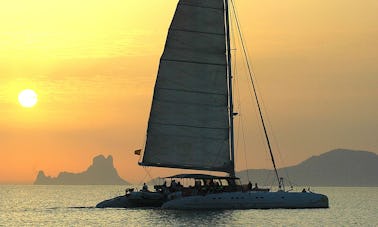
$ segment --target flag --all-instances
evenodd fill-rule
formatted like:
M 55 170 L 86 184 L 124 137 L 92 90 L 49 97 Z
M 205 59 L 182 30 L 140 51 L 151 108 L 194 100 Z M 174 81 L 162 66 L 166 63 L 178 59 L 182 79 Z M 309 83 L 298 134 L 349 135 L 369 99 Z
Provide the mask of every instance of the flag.
M 136 155 L 140 155 L 141 153 L 141 149 L 137 149 L 139 150 L 135 150 L 134 153 Z

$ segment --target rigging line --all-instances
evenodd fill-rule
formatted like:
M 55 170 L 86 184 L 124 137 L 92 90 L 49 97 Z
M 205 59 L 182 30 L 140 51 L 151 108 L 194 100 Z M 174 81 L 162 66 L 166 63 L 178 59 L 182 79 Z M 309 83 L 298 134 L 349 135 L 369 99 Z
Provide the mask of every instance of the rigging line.
M 278 153 L 278 157 L 283 166 L 286 166 L 284 158 L 283 158 L 281 150 L 277 139 L 272 126 L 269 115 L 269 111 L 265 111 L 265 118 L 268 123 L 267 124 L 271 133 L 270 136 L 271 139 L 273 144 L 275 145 L 277 153 Z M 292 188 L 292 181 L 291 181 L 287 168 L 280 168 L 282 174 L 282 172 L 283 172 L 288 180 L 289 183 Z M 264 110 L 268 110 L 267 109 L 265 105 L 264 102 L 262 102 L 262 106 Z M 259 84 L 256 84 L 258 89 L 259 91 L 258 85 Z
M 145 181 L 146 177 L 149 177 L 150 180 L 153 180 L 154 185 L 155 183 L 155 178 L 154 180 L 148 169 L 150 167 L 146 166 L 142 166 L 145 172 L 145 174 L 141 181 L 140 180 L 139 185 L 142 185 L 142 181 L 143 183 L 147 183 Z
M 144 182 L 146 177 L 148 173 L 147 174 L 146 168 L 144 165 L 143 168 L 145 172 L 145 173 L 142 179 L 140 180 L 138 185 L 142 185 L 142 182 Z
M 269 149 L 270 154 L 274 169 L 277 180 L 279 185 L 278 184 L 280 190 L 281 188 L 281 182 L 278 173 L 271 147 L 269 137 L 266 128 L 259 100 L 257 94 L 253 77 L 251 71 L 251 67 L 248 60 L 243 38 L 242 39 L 241 30 L 239 24 L 238 17 L 237 17 L 235 8 L 233 0 L 231 0 L 232 6 L 234 13 L 236 24 L 238 29 L 242 47 L 247 64 L 248 71 L 252 85 L 255 96 L 256 101 L 263 127 L 265 136 L 266 137 L 267 145 Z
M 262 124 L 261 123 L 260 118 L 257 107 L 255 108 L 253 108 L 252 107 L 255 118 L 258 122 L 260 124 L 257 124 L 259 129 L 259 130 L 263 130 Z M 253 93 L 252 86 L 247 86 L 249 94 L 250 94 L 251 102 L 254 103 L 254 97 Z M 262 133 L 258 133 L 258 137 L 259 137 L 258 141 L 263 145 L 265 144 L 265 137 Z M 269 151 L 267 147 L 268 146 L 263 146 L 264 151 L 269 155 L 270 155 Z M 246 67 L 246 60 L 243 65 L 243 70 L 248 70 L 244 67 Z M 243 116 L 240 117 L 243 117 L 243 122 L 248 122 L 244 119 L 247 119 Z M 264 162 L 266 165 L 267 160 L 268 159 L 264 158 Z M 246 131 L 247 126 L 246 126 L 242 128 L 244 129 L 242 130 Z M 271 162 L 269 159 L 269 164 L 271 164 Z M 248 79 L 249 79 L 249 77 L 245 77 Z M 245 139 L 244 143 L 246 141 Z M 245 147 L 247 147 L 246 144 Z M 255 106 L 257 105 L 252 105 Z M 247 74 L 246 72 L 245 74 Z
M 272 132 L 271 135 L 273 142 L 277 148 L 276 150 L 278 154 L 278 157 L 283 166 L 286 166 L 285 161 L 282 155 L 282 154 L 278 141 L 276 137 L 273 129 L 272 124 L 270 121 L 270 118 L 268 112 L 266 112 L 266 118 L 268 122 L 269 130 Z M 293 185 L 293 183 L 290 178 L 287 168 L 280 168 L 282 174 L 282 172 L 283 172 L 288 180 L 290 187 L 294 186 Z M 264 104 L 265 103 L 262 103 L 263 107 L 265 110 L 267 109 Z
M 240 78 L 238 75 L 237 66 L 236 56 L 237 58 L 236 52 L 236 48 L 235 49 L 234 49 L 235 53 L 233 57 L 234 65 L 236 67 L 233 67 L 234 71 L 235 82 L 234 86 L 236 87 L 236 91 L 237 107 L 239 111 L 238 126 L 239 132 L 242 136 L 243 148 L 242 148 L 244 156 L 246 172 L 248 181 L 250 180 L 248 165 L 247 152 L 246 146 L 245 131 L 245 127 L 243 123 L 243 116 L 239 113 L 243 113 L 242 108 L 240 90 L 240 85 L 239 87 L 240 81 L 239 82 Z M 234 32 L 234 23 L 232 23 L 231 25 L 232 33 L 231 31 L 234 48 L 236 45 L 235 40 L 236 40 Z M 238 140 L 239 141 L 240 136 L 239 135 Z M 237 146 L 240 144 L 238 142 Z
M 244 155 L 245 165 L 247 175 L 247 179 L 250 180 L 248 166 L 248 161 L 246 151 L 245 133 L 243 121 L 243 116 L 240 114 L 239 114 L 238 121 L 238 130 L 242 137 L 243 146 L 242 150 Z M 237 105 L 240 113 L 241 113 L 242 113 L 242 109 L 240 93 L 239 79 L 241 78 L 237 77 L 236 76 L 235 83 L 236 91 L 237 101 Z M 234 71 L 234 75 L 238 74 L 237 73 L 237 70 L 236 63 L 235 63 Z M 234 58 L 235 62 L 236 62 L 236 55 Z M 239 142 L 240 137 L 239 135 L 238 140 Z M 239 144 L 240 143 L 236 144 L 239 145 Z
M 265 114 L 265 118 L 268 123 L 267 124 L 271 132 L 270 137 L 272 141 L 272 142 L 276 147 L 277 148 L 276 150 L 278 154 L 278 158 L 281 162 L 283 166 L 287 166 L 285 164 L 285 162 L 281 152 L 279 151 L 281 150 L 277 139 L 275 135 L 269 115 L 268 111 L 266 111 Z M 280 168 L 281 172 L 280 170 L 281 174 L 283 172 L 288 180 L 288 181 L 291 187 L 292 186 L 292 182 L 288 173 L 287 168 Z M 264 102 L 262 102 L 263 109 L 267 109 L 264 104 Z
M 245 132 L 245 128 L 243 124 L 240 125 L 242 125 L 241 129 L 242 127 L 242 133 L 243 139 L 244 151 L 246 152 L 244 152 L 246 168 L 247 172 L 247 176 L 248 180 L 250 180 L 249 171 L 247 159 L 246 150 L 246 145 Z M 243 116 L 240 117 L 243 118 Z
M 261 124 L 259 114 L 257 108 L 252 108 L 254 113 L 255 117 L 259 123 L 258 125 L 259 129 L 259 130 L 263 130 L 263 128 Z M 254 98 L 253 91 L 251 86 L 247 86 L 249 94 L 250 94 L 251 100 L 249 100 L 253 103 L 254 102 Z M 258 133 L 259 139 L 258 141 L 263 144 L 265 143 L 265 137 L 260 133 Z M 269 155 L 269 151 L 266 146 L 263 146 L 264 149 L 267 154 Z M 246 60 L 243 65 L 243 70 L 247 70 L 246 65 Z M 243 75 L 246 75 L 248 73 L 243 73 Z M 244 130 L 246 130 L 246 127 L 244 127 Z M 268 160 L 264 159 L 265 162 Z M 245 77 L 248 79 L 249 79 L 249 77 Z M 256 105 L 251 104 L 254 106 Z M 243 119 L 245 120 L 244 116 Z M 270 161 L 269 164 L 271 163 Z
M 153 180 L 153 183 L 156 184 L 155 182 L 155 178 L 154 180 L 153 178 L 149 171 L 147 167 L 145 169 L 149 178 L 151 179 L 149 180 Z
M 259 123 L 258 126 L 261 130 L 263 130 L 258 112 L 257 107 L 255 108 L 253 108 L 255 116 Z M 247 86 L 249 94 L 251 95 L 251 101 L 254 102 L 254 97 L 253 93 L 252 86 Z M 259 137 L 259 142 L 260 142 L 264 144 L 265 142 L 265 137 L 260 133 L 258 133 Z M 247 70 L 246 65 L 247 61 L 245 61 L 243 65 L 242 64 L 243 70 Z M 267 147 L 265 146 L 263 146 L 264 149 L 267 154 L 269 155 L 269 151 Z M 234 41 L 233 39 L 235 45 L 234 46 L 236 47 L 236 40 L 233 35 Z M 243 118 L 241 119 L 242 123 L 245 122 L 245 118 Z M 243 74 L 243 76 L 248 74 L 246 73 L 241 73 Z M 246 127 L 246 125 L 244 128 L 245 131 Z M 249 77 L 245 77 L 248 79 L 249 79 Z M 232 21 L 230 21 L 233 22 L 234 25 L 233 19 Z M 252 67 L 252 71 L 253 73 L 253 69 Z M 270 160 L 269 165 L 271 162 Z M 245 59 L 243 58 L 242 58 L 243 60 Z M 265 161 L 267 160 L 265 159 L 264 159 Z M 245 143 L 246 139 L 244 142 Z M 247 147 L 246 145 L 244 146 Z M 247 150 L 246 148 L 244 149 Z M 236 50 L 236 48 L 234 49 Z M 246 58 L 245 60 L 247 60 Z M 242 112 L 241 110 L 240 112 Z
M 252 108 L 253 110 L 253 112 L 259 124 L 258 123 L 259 130 L 263 130 L 263 127 L 262 127 L 257 107 L 256 108 Z M 247 86 L 249 94 L 250 94 L 251 102 L 254 103 L 254 96 L 252 88 L 252 86 Z M 263 144 L 265 144 L 265 138 L 263 134 L 259 133 L 258 134 L 259 138 L 259 142 Z M 243 68 L 243 70 L 249 70 L 246 68 L 247 62 L 247 61 L 244 61 Z M 269 155 L 269 151 L 267 147 L 265 146 L 263 146 L 265 152 Z M 243 73 L 243 75 L 248 75 L 247 74 L 247 73 Z M 246 76 L 246 79 L 250 79 L 248 78 L 250 77 Z M 265 162 L 268 160 L 264 159 Z M 251 104 L 254 106 L 256 106 L 256 105 Z M 270 160 L 269 165 L 271 162 Z
M 249 172 L 247 154 L 247 150 L 246 139 L 245 126 L 243 123 L 245 122 L 244 117 L 245 116 L 241 114 L 239 118 L 239 123 L 241 131 L 243 146 L 245 165 L 247 177 L 248 181 L 250 181 L 250 177 Z M 238 102 L 238 107 L 240 112 L 243 113 L 241 101 L 240 88 L 240 86 L 238 86 L 237 92 L 239 101 Z M 237 84 L 240 84 L 240 79 L 238 76 L 236 79 Z M 235 72 L 236 74 L 237 67 L 233 67 L 235 68 Z M 236 54 L 235 56 L 235 63 L 236 61 Z
M 279 146 L 279 144 L 272 127 L 270 127 L 271 133 L 272 131 L 273 141 L 275 145 L 276 145 L 279 157 L 279 159 L 284 167 L 285 165 L 286 167 L 286 164 L 281 152 L 279 151 L 281 150 Z M 281 171 L 284 172 L 285 175 L 288 180 L 290 186 L 292 187 L 293 186 L 292 182 L 293 183 L 290 178 L 289 175 L 287 168 L 281 168 Z M 273 124 L 269 123 L 270 126 Z M 268 117 L 268 122 L 269 120 L 269 115 Z

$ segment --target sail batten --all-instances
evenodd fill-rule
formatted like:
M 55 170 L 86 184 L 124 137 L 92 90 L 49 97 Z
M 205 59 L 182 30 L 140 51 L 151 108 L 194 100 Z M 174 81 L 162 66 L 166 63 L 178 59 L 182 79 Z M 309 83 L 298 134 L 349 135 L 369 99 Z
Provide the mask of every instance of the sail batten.
M 178 5 L 184 5 L 193 7 L 204 8 L 214 9 L 223 11 L 224 9 L 223 1 L 215 0 L 182 0 L 180 1 L 179 1 Z
M 205 104 L 190 102 L 181 102 L 168 100 L 160 99 L 158 101 L 166 103 L 177 104 L 182 104 L 195 106 L 199 107 L 201 106 L 208 107 L 206 106 L 215 107 L 223 107 L 223 105 L 215 104 Z
M 205 62 L 195 61 L 184 60 L 174 59 L 161 59 L 161 61 L 165 61 L 178 62 L 189 63 L 196 64 L 211 65 L 226 66 L 226 64 L 220 63 Z
M 217 168 L 216 168 L 212 166 L 208 167 L 201 165 L 202 166 L 198 166 L 192 165 L 194 166 L 188 165 L 178 165 L 174 164 L 156 163 L 152 163 L 145 162 L 141 163 L 138 163 L 139 165 L 144 166 L 160 167 L 171 168 L 187 169 L 194 170 L 214 171 L 218 171 L 222 172 L 229 171 L 226 169 L 230 168 L 227 166 L 221 166 Z
M 184 32 L 199 33 L 211 35 L 221 36 L 224 37 L 224 33 L 207 32 L 203 31 L 192 30 L 184 29 L 175 28 L 171 28 L 170 31 L 180 31 Z
M 228 91 L 224 4 L 224 0 L 180 0 L 177 6 L 175 14 L 169 29 L 164 51 L 161 57 L 154 92 L 147 132 L 147 137 L 145 149 L 140 165 L 216 171 L 229 172 L 233 166 L 230 157 Z
M 170 124 L 166 123 L 152 122 L 152 124 L 157 124 L 169 126 L 182 127 L 196 128 L 201 129 L 215 129 L 224 130 L 228 128 L 220 128 L 212 127 L 200 126 L 186 125 Z
M 206 94 L 216 95 L 220 95 L 223 96 L 228 94 L 221 93 L 209 92 L 208 92 L 196 90 L 188 90 L 173 88 L 164 87 L 160 87 L 155 89 L 170 90 L 185 92 L 193 93 Z
M 181 5 L 192 7 L 202 8 L 207 9 L 211 9 L 223 11 L 224 10 L 223 8 L 219 8 L 207 6 L 203 6 L 197 5 L 186 3 L 178 3 Z

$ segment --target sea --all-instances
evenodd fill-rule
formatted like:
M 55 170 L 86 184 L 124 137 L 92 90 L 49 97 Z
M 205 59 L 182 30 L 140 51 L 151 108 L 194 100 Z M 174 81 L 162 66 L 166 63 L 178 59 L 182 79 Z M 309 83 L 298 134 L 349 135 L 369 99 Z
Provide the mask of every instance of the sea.
M 328 195 L 331 207 L 327 209 L 295 209 L 235 210 L 211 210 L 205 211 L 201 210 L 187 211 L 152 209 L 139 209 L 95 208 L 96 203 L 125 193 L 125 186 L 67 186 L 55 185 L 51 186 L 33 185 L 0 185 L 0 226 L 155 226 L 278 226 L 378 226 L 378 187 L 323 187 L 311 188 L 312 191 Z

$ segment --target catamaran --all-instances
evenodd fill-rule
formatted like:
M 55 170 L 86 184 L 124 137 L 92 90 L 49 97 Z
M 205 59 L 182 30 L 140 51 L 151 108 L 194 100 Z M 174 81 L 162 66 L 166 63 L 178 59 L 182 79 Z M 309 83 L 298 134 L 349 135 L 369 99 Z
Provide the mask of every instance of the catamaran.
M 278 191 L 259 190 L 240 184 L 235 172 L 234 118 L 237 114 L 233 108 L 233 82 L 230 37 L 230 8 L 234 1 L 222 0 L 180 0 L 178 4 L 168 32 L 164 51 L 161 57 L 156 81 L 148 124 L 145 148 L 139 165 L 144 166 L 185 169 L 228 173 L 225 177 L 201 174 L 182 174 L 173 176 L 168 178 L 186 179 L 190 178 L 194 180 L 195 185 L 167 190 L 161 190 L 149 193 L 161 196 L 158 205 L 165 209 L 251 209 L 288 208 L 325 208 L 329 207 L 327 196 L 310 192 L 301 192 L 285 191 L 282 178 L 278 174 L 270 142 L 249 64 L 248 68 L 255 99 L 278 185 Z M 130 196 L 137 196 L 142 205 L 145 199 L 142 192 L 132 192 Z

